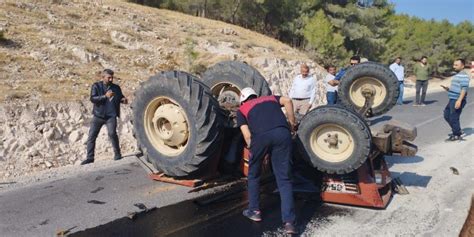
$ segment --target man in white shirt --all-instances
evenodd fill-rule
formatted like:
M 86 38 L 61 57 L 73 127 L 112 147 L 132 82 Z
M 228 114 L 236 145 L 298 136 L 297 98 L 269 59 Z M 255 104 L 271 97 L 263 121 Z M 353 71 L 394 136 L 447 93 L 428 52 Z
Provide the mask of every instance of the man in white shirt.
M 294 114 L 304 115 L 308 112 L 311 106 L 314 101 L 316 92 L 316 85 L 313 76 L 309 74 L 310 69 L 306 64 L 302 64 L 300 69 L 301 74 L 295 77 L 293 81 L 292 86 L 289 93 L 289 97 L 292 99 L 294 107 Z
M 404 82 L 404 68 L 401 64 L 401 57 L 397 57 L 394 62 L 389 67 L 394 73 L 396 76 L 399 82 L 400 93 L 398 99 L 397 104 L 402 105 L 403 103 Z
M 336 85 L 334 86 L 328 83 L 333 80 L 334 80 L 336 72 L 336 67 L 334 66 L 328 66 L 327 69 L 328 73 L 324 80 L 324 84 L 326 88 L 327 93 L 326 91 L 327 104 L 329 105 L 333 105 L 337 103 L 337 94 L 338 86 Z

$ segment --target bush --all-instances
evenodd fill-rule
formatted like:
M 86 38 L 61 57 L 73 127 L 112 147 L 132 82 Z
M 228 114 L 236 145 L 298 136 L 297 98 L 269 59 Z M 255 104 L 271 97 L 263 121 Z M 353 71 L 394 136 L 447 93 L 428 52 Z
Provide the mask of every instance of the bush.
M 5 34 L 4 36 L 4 31 L 2 30 L 0 30 L 0 41 L 6 41 Z

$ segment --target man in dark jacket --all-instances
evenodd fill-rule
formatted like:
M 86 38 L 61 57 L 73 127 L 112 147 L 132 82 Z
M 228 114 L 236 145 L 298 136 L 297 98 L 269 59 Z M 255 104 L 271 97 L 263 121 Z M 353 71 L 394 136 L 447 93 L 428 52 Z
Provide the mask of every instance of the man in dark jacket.
M 92 85 L 90 99 L 93 104 L 93 116 L 87 142 L 87 159 L 82 162 L 81 165 L 88 164 L 94 162 L 95 145 L 97 137 L 104 123 L 107 127 L 108 135 L 112 143 L 115 156 L 113 160 L 117 160 L 121 159 L 121 155 L 118 136 L 116 131 L 117 123 L 117 117 L 120 117 L 120 103 L 126 104 L 129 102 L 122 93 L 120 86 L 113 84 L 114 72 L 109 69 L 105 69 L 101 74 L 102 80 L 97 82 Z

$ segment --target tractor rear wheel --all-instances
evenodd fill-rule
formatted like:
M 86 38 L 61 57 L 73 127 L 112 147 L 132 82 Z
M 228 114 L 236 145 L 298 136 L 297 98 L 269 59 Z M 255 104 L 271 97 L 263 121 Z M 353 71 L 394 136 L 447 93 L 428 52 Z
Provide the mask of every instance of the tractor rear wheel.
M 210 93 L 206 86 L 198 82 L 196 77 L 184 72 L 171 71 L 156 75 L 145 81 L 135 93 L 135 98 L 132 105 L 134 134 L 137 140 L 139 147 L 148 160 L 159 170 L 170 176 L 177 177 L 185 177 L 196 173 L 207 165 L 209 160 L 218 153 L 222 134 L 222 113 L 217 102 Z
M 314 109 L 304 116 L 299 126 L 297 133 L 298 137 L 297 141 L 298 147 L 304 158 L 310 162 L 312 166 L 323 172 L 331 174 L 335 173 L 340 174 L 350 173 L 358 168 L 365 162 L 371 151 L 371 135 L 369 127 L 359 115 L 352 111 L 340 106 L 322 106 Z
M 391 109 L 396 104 L 399 94 L 399 89 L 398 80 L 393 72 L 386 66 L 373 62 L 365 62 L 349 68 L 341 79 L 338 91 L 338 103 L 344 106 L 344 107 L 358 111 L 364 106 L 365 102 L 364 92 L 373 93 L 372 102 L 372 115 L 377 116 L 385 113 Z
M 221 107 L 228 112 L 226 127 L 236 127 L 236 112 L 240 106 L 240 91 L 246 87 L 250 87 L 254 89 L 258 96 L 262 96 L 271 95 L 271 91 L 265 78 L 254 68 L 246 63 L 235 61 L 223 61 L 209 68 L 202 76 L 203 82 L 210 88 L 213 95 L 218 100 Z

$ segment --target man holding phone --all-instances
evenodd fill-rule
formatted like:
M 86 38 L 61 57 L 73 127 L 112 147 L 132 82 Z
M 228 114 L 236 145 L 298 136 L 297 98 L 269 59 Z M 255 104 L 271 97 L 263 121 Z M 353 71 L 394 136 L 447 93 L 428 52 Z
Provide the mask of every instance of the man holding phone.
M 469 75 L 464 71 L 465 63 L 465 59 L 456 59 L 453 64 L 453 68 L 457 73 L 452 79 L 450 87 L 442 85 L 440 86 L 448 92 L 449 101 L 444 110 L 444 117 L 445 119 L 452 129 L 452 133 L 446 141 L 452 141 L 461 140 L 462 131 L 460 125 L 460 116 L 463 109 L 466 103 L 467 91 L 469 87 L 469 81 L 470 83 Z
M 93 103 L 93 117 L 91 123 L 91 127 L 89 131 L 89 136 L 87 142 L 87 159 L 82 162 L 81 165 L 88 164 L 94 162 L 95 148 L 96 139 L 103 125 L 107 126 L 109 139 L 111 140 L 114 152 L 114 160 L 118 160 L 121 159 L 121 155 L 118 136 L 116 131 L 117 125 L 117 117 L 120 117 L 120 103 L 127 104 L 128 100 L 122 93 L 120 86 L 113 83 L 114 73 L 111 69 L 104 69 L 101 74 L 101 81 L 96 82 L 92 85 L 90 97 L 90 101 Z

